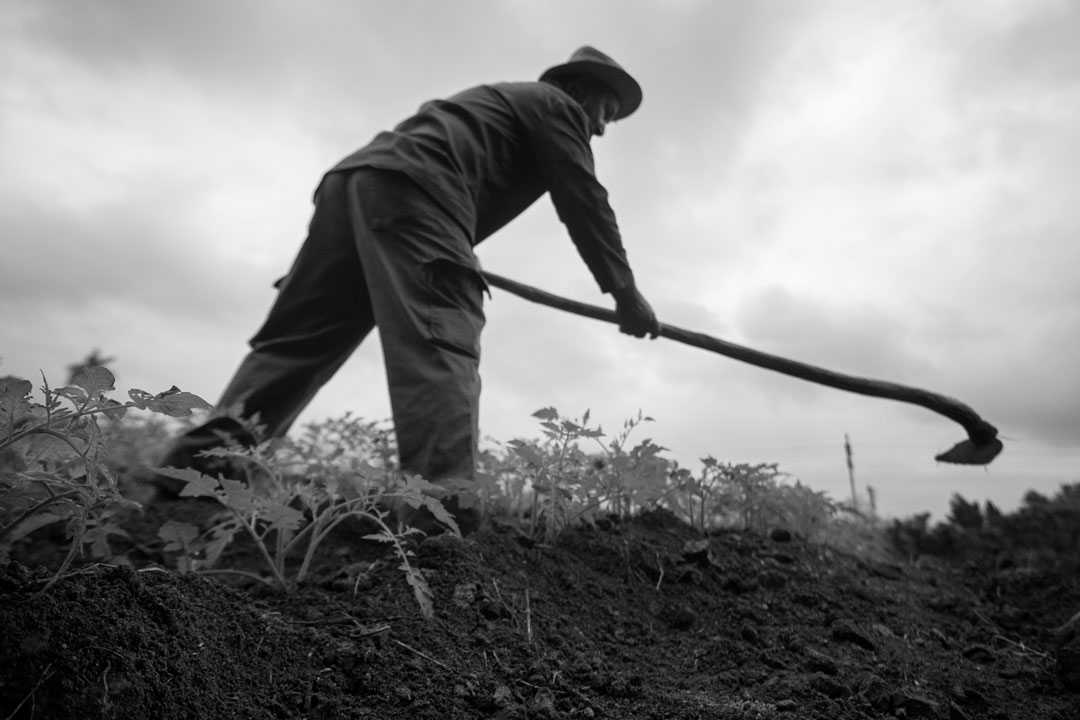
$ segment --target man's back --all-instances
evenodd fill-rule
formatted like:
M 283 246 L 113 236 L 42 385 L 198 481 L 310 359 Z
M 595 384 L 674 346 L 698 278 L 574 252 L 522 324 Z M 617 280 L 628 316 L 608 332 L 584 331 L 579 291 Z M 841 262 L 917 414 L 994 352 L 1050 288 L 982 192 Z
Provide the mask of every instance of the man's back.
M 446 99 L 425 103 L 417 113 L 391 131 L 379 133 L 370 144 L 343 160 L 331 172 L 367 167 L 403 172 L 425 191 L 467 232 L 473 245 L 485 239 L 550 191 L 559 216 L 602 288 L 620 281 L 626 262 L 619 233 L 604 187 L 596 180 L 587 116 L 570 96 L 553 86 L 539 81 L 476 86 Z

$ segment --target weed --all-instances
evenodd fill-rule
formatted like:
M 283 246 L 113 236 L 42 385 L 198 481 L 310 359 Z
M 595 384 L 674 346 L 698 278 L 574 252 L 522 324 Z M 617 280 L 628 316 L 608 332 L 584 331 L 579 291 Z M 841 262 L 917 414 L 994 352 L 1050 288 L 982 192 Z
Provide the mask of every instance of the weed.
M 793 485 L 784 484 L 785 476 L 774 463 L 748 464 L 723 463 L 710 456 L 702 459 L 700 475 L 695 476 L 683 468 L 676 471 L 676 482 L 680 492 L 671 494 L 669 502 L 672 509 L 694 527 L 703 532 L 717 526 L 734 527 L 763 534 L 773 527 L 783 527 L 806 537 L 811 537 L 826 527 L 839 506 L 824 493 L 814 491 L 797 481 Z
M 117 479 L 105 463 L 108 449 L 98 418 L 120 419 L 131 407 L 181 418 L 198 409 L 209 409 L 209 404 L 197 396 L 174 388 L 155 395 L 135 389 L 129 391 L 130 402 L 120 403 L 105 396 L 114 389 L 115 378 L 108 369 L 98 366 L 80 367 L 67 387 L 51 388 L 43 376 L 42 403 L 32 402 L 33 386 L 28 380 L 8 377 L 0 381 L 0 556 L 6 556 L 12 544 L 35 530 L 54 523 L 64 523 L 66 536 L 71 539 L 69 550 L 52 580 L 61 576 L 85 544 L 94 557 L 109 556 L 109 536 L 124 534 L 113 518 L 122 509 L 139 505 L 122 497 L 117 488 Z
M 306 579 L 319 546 L 344 520 L 361 520 L 374 530 L 364 538 L 391 545 L 423 615 L 433 615 L 432 595 L 423 574 L 412 563 L 411 541 L 423 533 L 397 522 L 392 508 L 421 508 L 459 535 L 454 518 L 437 499 L 438 487 L 396 471 L 397 457 L 391 426 L 347 416 L 309 425 L 298 437 L 207 451 L 205 455 L 237 470 L 232 477 L 205 475 L 194 469 L 164 468 L 159 473 L 185 482 L 181 496 L 211 498 L 220 508 L 204 528 L 169 521 L 158 532 L 183 571 L 240 573 L 289 592 Z M 788 484 L 775 464 L 731 464 L 706 456 L 697 475 L 662 456 L 665 449 L 646 439 L 629 448 L 631 434 L 652 419 L 638 412 L 613 439 L 591 424 L 588 410 L 580 420 L 563 417 L 551 407 L 536 412 L 543 435 L 539 440 L 515 440 L 481 454 L 476 480 L 469 489 L 487 511 L 498 506 L 514 514 L 528 508 L 530 537 L 552 543 L 574 522 L 596 523 L 603 512 L 623 519 L 644 508 L 668 506 L 703 533 L 721 524 L 761 532 L 780 525 L 810 538 L 834 524 L 837 504 L 797 482 Z M 60 388 L 42 387 L 43 403 L 31 402 L 32 384 L 16 378 L 0 378 L 0 557 L 12 544 L 40 527 L 62 523 L 72 544 L 53 580 L 63 574 L 81 549 L 96 558 L 111 558 L 110 539 L 122 533 L 118 518 L 123 509 L 137 506 L 118 492 L 116 470 L 145 464 L 142 452 L 167 430 L 153 418 L 140 424 L 118 422 L 131 407 L 178 419 L 210 406 L 198 397 L 174 388 L 156 395 L 132 389 L 127 404 L 108 399 L 115 377 L 104 367 L 87 364 L 77 369 L 69 385 Z M 226 547 L 240 536 L 251 540 L 269 572 L 269 578 L 217 566 Z M 106 463 L 109 441 L 110 434 L 124 458 Z
M 588 488 L 585 479 L 588 458 L 576 444 L 579 439 L 604 437 L 601 430 L 588 428 L 589 411 L 585 412 L 580 422 L 561 418 L 557 410 L 549 407 L 537 411 L 532 415 L 540 420 L 545 442 L 515 440 L 508 443 L 512 452 L 524 462 L 525 471 L 531 482 L 533 493 L 530 534 L 534 538 L 540 536 L 542 527 L 543 540 L 553 542 L 577 514 L 575 504 L 580 505 L 582 498 L 581 491 Z
M 692 526 L 704 533 L 713 522 L 713 516 L 720 502 L 722 477 L 720 465 L 716 459 L 711 456 L 701 459 L 701 473 L 696 477 L 687 469 L 679 468 L 672 474 L 679 492 L 673 493 L 668 502 L 669 506 Z
M 422 573 L 409 562 L 414 555 L 408 541 L 421 533 L 417 528 L 395 527 L 390 504 L 426 509 L 456 534 L 460 534 L 455 520 L 433 495 L 437 488 L 418 476 L 407 476 L 391 469 L 375 467 L 360 459 L 355 449 L 370 450 L 373 426 L 360 424 L 347 417 L 312 427 L 300 442 L 264 442 L 252 447 L 231 447 L 205 451 L 204 456 L 224 459 L 243 470 L 244 480 L 208 476 L 193 469 L 162 468 L 160 474 L 186 482 L 180 496 L 212 498 L 224 511 L 210 521 L 205 531 L 188 523 L 167 522 L 159 532 L 167 551 L 180 553 L 181 570 L 241 574 L 289 592 L 305 579 L 320 544 L 346 519 L 359 519 L 372 523 L 377 530 L 364 538 L 391 545 L 424 616 L 433 617 L 432 594 Z M 214 570 L 224 550 L 240 532 L 252 540 L 272 577 L 269 581 L 250 573 L 228 569 Z M 299 567 L 291 574 L 286 561 L 302 550 Z
M 641 424 L 652 420 L 639 412 L 637 417 L 625 422 L 621 433 L 607 444 L 601 441 L 606 437 L 601 428 L 589 427 L 590 411 L 586 411 L 580 420 L 562 418 L 556 409 L 548 407 L 532 414 L 539 419 L 544 439 L 540 441 L 514 440 L 507 444 L 517 459 L 522 476 L 530 479 L 533 492 L 530 529 L 532 538 L 553 542 L 569 524 L 579 520 L 592 523 L 600 511 L 607 511 L 627 519 L 635 509 L 655 505 L 665 494 L 670 461 L 659 456 L 665 449 L 646 439 L 630 450 L 625 449 L 630 433 Z M 600 454 L 587 454 L 578 443 L 583 440 L 595 442 L 601 450 Z
M 669 492 L 668 483 L 673 462 L 661 456 L 667 449 L 653 443 L 651 439 L 645 439 L 630 449 L 626 449 L 630 434 L 642 424 L 654 421 L 639 411 L 636 417 L 624 421 L 622 431 L 606 445 L 598 442 L 604 455 L 593 459 L 597 489 L 594 500 L 601 500 L 603 505 L 622 519 L 628 519 L 636 510 L 657 505 Z

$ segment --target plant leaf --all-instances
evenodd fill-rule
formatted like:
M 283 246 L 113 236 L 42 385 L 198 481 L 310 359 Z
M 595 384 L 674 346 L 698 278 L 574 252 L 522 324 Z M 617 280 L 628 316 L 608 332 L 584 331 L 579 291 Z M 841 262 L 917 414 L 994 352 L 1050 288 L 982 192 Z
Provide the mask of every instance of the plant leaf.
M 140 409 L 144 409 L 174 417 L 185 417 L 190 415 L 193 410 L 206 410 L 211 409 L 211 405 L 197 395 L 179 390 L 175 385 L 168 390 L 152 396 L 143 390 L 133 389 L 129 391 L 129 396 Z
M 1 379 L 0 384 L 0 427 L 5 426 L 13 428 L 22 420 L 31 414 L 31 405 L 29 401 L 29 397 L 33 389 L 33 384 L 29 380 L 15 379 Z
M 168 521 L 161 526 L 158 532 L 158 537 L 166 542 L 166 545 L 162 548 L 164 552 L 174 552 L 178 551 L 187 554 L 194 540 L 198 537 L 199 531 L 198 526 L 188 523 L 173 521 Z
M 192 564 L 193 569 L 200 567 L 213 567 L 217 562 L 225 548 L 230 544 L 235 535 L 241 528 L 241 522 L 234 517 L 230 517 L 211 528 L 211 534 L 213 539 L 204 546 L 204 558 L 197 563 Z
M 543 408 L 533 413 L 532 416 L 542 420 L 553 421 L 560 419 L 557 411 L 554 407 L 546 407 L 548 408 Z
M 508 445 L 513 452 L 527 462 L 537 467 L 543 467 L 545 463 L 543 455 L 538 450 L 528 443 L 519 440 L 509 441 Z
M 461 534 L 459 527 L 455 518 L 443 505 L 439 499 L 429 496 L 425 496 L 423 500 L 423 505 L 435 516 L 436 520 L 451 528 L 455 535 L 460 536 Z
M 222 477 L 217 481 L 225 491 L 225 502 L 231 508 L 241 513 L 247 513 L 255 510 L 255 499 L 253 490 L 245 484 L 241 482 Z
M 68 520 L 72 515 L 76 507 L 73 503 L 65 501 L 62 503 L 58 503 L 21 520 L 14 529 L 10 530 L 4 540 L 5 545 L 10 546 L 27 535 L 40 528 L 53 523 Z
M 219 497 L 220 484 L 218 480 L 191 468 L 164 467 L 156 469 L 157 473 L 163 476 L 185 481 L 187 483 L 180 493 L 180 497 Z
M 413 588 L 414 596 L 420 608 L 422 615 L 429 620 L 434 617 L 433 594 L 420 570 L 414 568 L 405 561 L 398 568 L 404 572 L 407 582 Z
M 270 529 L 285 530 L 289 531 L 296 530 L 300 525 L 303 519 L 303 514 L 299 511 L 291 507 L 283 505 L 272 505 L 263 511 L 263 518 L 270 523 Z
M 115 378 L 111 371 L 102 366 L 83 366 L 74 376 L 71 380 L 72 384 L 85 390 L 90 397 L 97 398 L 106 392 L 114 390 Z
M 81 540 L 84 545 L 89 544 L 91 557 L 105 559 L 110 559 L 114 556 L 108 541 L 110 535 L 114 535 L 125 538 L 131 537 L 127 532 L 115 524 L 110 522 L 86 530 Z
M 112 420 L 119 420 L 124 417 L 127 411 L 128 407 L 114 400 L 104 398 L 101 404 L 102 409 L 105 416 Z
M 67 386 L 54 390 L 53 393 L 58 396 L 64 397 L 76 404 L 80 404 L 87 399 L 88 395 L 87 391 L 78 386 Z

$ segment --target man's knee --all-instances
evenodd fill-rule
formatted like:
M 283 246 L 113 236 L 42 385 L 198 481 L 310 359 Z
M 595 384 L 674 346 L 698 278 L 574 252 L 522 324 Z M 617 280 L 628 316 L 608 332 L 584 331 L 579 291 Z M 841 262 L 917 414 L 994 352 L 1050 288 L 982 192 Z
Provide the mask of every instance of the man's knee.
M 427 264 L 424 269 L 425 280 L 429 295 L 424 301 L 427 306 L 426 316 L 428 320 L 427 330 L 429 342 L 441 350 L 458 353 L 477 361 L 480 357 L 480 336 L 486 321 L 483 309 L 483 295 L 486 285 L 478 272 L 474 269 L 449 260 L 436 260 Z
M 478 409 L 479 405 L 479 384 L 477 375 L 477 381 L 456 382 L 453 378 L 444 378 L 445 382 L 427 388 L 391 386 L 391 395 L 396 433 L 398 440 L 400 464 L 403 470 L 421 475 L 431 481 L 450 479 L 473 479 L 475 470 L 475 461 L 479 437 Z

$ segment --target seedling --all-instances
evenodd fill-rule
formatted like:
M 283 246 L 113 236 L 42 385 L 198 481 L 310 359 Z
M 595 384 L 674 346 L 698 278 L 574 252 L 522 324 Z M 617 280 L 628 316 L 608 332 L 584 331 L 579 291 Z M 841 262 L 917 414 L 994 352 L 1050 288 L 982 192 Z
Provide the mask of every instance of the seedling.
M 568 525 L 576 521 L 594 522 L 598 512 L 605 509 L 624 518 L 629 517 L 634 509 L 654 505 L 664 497 L 669 464 L 660 454 L 665 449 L 646 439 L 629 451 L 624 449 L 630 434 L 640 423 L 652 421 L 639 412 L 637 418 L 626 421 L 620 434 L 606 445 L 603 440 L 606 436 L 601 428 L 589 427 L 590 411 L 586 411 L 580 420 L 561 417 L 557 409 L 548 407 L 532 414 L 540 420 L 544 438 L 543 442 L 518 440 L 511 441 L 508 446 L 517 457 L 523 474 L 531 480 L 533 495 L 530 532 L 533 538 L 553 542 Z M 601 454 L 588 454 L 578 445 L 581 440 L 592 441 L 600 448 Z
M 193 410 L 210 408 L 203 399 L 175 388 L 154 395 L 138 389 L 129 390 L 130 401 L 122 404 L 105 396 L 114 389 L 114 375 L 104 367 L 91 366 L 80 369 L 67 387 L 51 388 L 43 375 L 42 403 L 32 402 L 33 386 L 29 381 L 15 378 L 0 379 L 0 556 L 6 556 L 14 543 L 40 527 L 62 522 L 72 543 L 52 582 L 61 577 L 85 543 L 96 556 L 108 555 L 108 536 L 125 534 L 111 518 L 120 508 L 139 506 L 119 495 L 116 478 L 105 464 L 108 449 L 98 421 L 101 416 L 118 421 L 131 407 L 174 417 L 188 417 Z
M 243 471 L 243 480 L 219 476 L 215 478 L 193 469 L 162 468 L 160 474 L 186 482 L 180 496 L 211 498 L 223 508 L 204 531 L 192 524 L 171 522 L 163 526 L 158 536 L 167 541 L 165 551 L 180 553 L 181 570 L 240 574 L 289 592 L 306 577 L 318 547 L 336 527 L 351 517 L 373 523 L 378 530 L 363 537 L 391 545 L 424 617 L 433 617 L 432 594 L 422 573 L 409 562 L 414 555 L 409 542 L 422 534 L 417 528 L 397 527 L 389 506 L 402 504 L 425 509 L 459 536 L 458 524 L 433 494 L 437 488 L 420 478 L 365 464 L 357 465 L 342 461 L 341 455 L 290 452 L 290 443 L 265 442 L 253 447 L 234 447 L 209 450 L 204 455 L 228 460 Z M 240 570 L 214 569 L 224 550 L 240 532 L 250 538 L 270 572 L 271 580 Z M 291 573 L 287 561 L 298 552 L 303 552 L 299 567 Z

